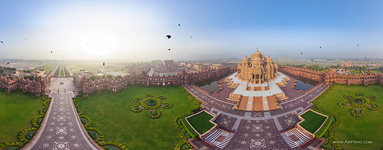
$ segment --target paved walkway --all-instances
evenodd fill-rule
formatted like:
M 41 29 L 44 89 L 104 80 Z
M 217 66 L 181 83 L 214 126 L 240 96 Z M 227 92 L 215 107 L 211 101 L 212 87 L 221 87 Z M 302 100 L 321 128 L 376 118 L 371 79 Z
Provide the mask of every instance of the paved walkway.
M 56 150 L 60 149 L 67 150 L 92 150 L 101 149 L 98 145 L 93 142 L 84 129 L 78 116 L 72 100 L 74 95 L 71 91 L 65 92 L 66 87 L 71 87 L 70 82 L 65 82 L 65 80 L 71 81 L 66 78 L 58 79 L 53 81 L 50 87 L 51 89 L 55 89 L 58 91 L 53 91 L 50 95 L 52 98 L 49 108 L 41 126 L 35 136 L 23 149 L 30 150 L 43 150 L 47 149 L 52 150 Z M 58 82 L 59 84 L 55 83 Z

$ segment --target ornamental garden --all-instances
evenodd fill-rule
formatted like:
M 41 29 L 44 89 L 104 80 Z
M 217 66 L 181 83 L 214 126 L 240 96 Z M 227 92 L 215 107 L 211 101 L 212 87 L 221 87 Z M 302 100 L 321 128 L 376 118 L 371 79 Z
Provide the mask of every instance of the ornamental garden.
M 139 103 L 139 105 L 135 105 L 131 106 L 131 111 L 135 112 L 137 113 L 142 111 L 142 109 L 144 109 L 148 110 L 147 112 L 147 116 L 150 118 L 155 119 L 160 117 L 161 115 L 161 114 L 160 110 L 157 110 L 161 107 L 165 109 L 170 109 L 172 106 L 172 104 L 168 102 L 163 102 L 166 98 L 166 96 L 162 95 L 158 96 L 157 98 L 153 98 L 153 95 L 151 94 L 146 94 L 144 99 L 140 97 L 137 97 L 133 98 L 133 101 L 137 103 Z
M 322 148 L 329 149 L 337 149 L 341 148 L 344 149 L 381 149 L 383 141 L 383 132 L 374 132 L 377 131 L 383 131 L 383 118 L 382 120 L 383 112 L 380 107 L 383 103 L 383 94 L 380 92 L 383 91 L 383 86 L 381 85 L 374 84 L 366 86 L 362 85 L 344 85 L 334 84 L 313 102 L 314 106 L 313 107 L 314 110 L 327 115 L 333 115 L 333 121 L 328 130 L 324 133 L 322 137 L 329 141 L 323 145 Z M 346 141 L 344 140 L 365 141 L 374 141 L 369 144 L 337 144 L 332 141 Z
M 8 150 L 19 149 L 26 145 L 33 137 L 39 128 L 48 109 L 49 104 L 51 99 L 46 96 L 41 97 L 37 97 L 32 94 L 27 94 L 22 92 L 18 90 L 7 93 L 2 90 L 0 92 L 0 149 L 4 149 Z
M 114 93 L 107 91 L 103 91 L 100 93 L 94 93 L 85 98 L 79 100 L 75 100 L 77 110 L 85 127 L 88 126 L 88 132 L 91 137 L 97 139 L 102 135 L 103 139 L 98 141 L 99 145 L 103 143 L 105 148 L 121 149 L 120 145 L 132 150 L 151 149 L 189 149 L 193 147 L 187 143 L 187 139 L 192 137 L 184 128 L 181 121 L 183 117 L 193 114 L 194 111 L 201 109 L 199 102 L 180 86 L 165 86 L 167 87 L 152 86 L 132 85 L 121 91 Z M 108 141 L 114 141 L 108 143 Z
M 378 111 L 376 110 L 380 109 L 380 105 L 376 103 L 371 103 L 377 99 L 376 96 L 365 96 L 365 94 L 361 92 L 358 92 L 353 96 L 349 94 L 345 94 L 344 97 L 346 100 L 339 102 L 339 106 L 342 108 L 352 108 L 352 110 L 350 112 L 352 116 L 357 117 L 362 117 L 365 113 L 364 107 L 365 108 L 367 108 L 373 111 Z

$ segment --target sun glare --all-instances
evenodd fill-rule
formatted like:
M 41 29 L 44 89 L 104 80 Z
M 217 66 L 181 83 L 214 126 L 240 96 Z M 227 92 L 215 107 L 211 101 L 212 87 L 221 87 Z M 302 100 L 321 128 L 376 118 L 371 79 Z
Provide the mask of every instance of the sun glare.
M 103 56 L 103 57 L 107 56 L 111 54 L 115 51 L 121 46 L 118 41 L 119 41 L 117 37 L 111 33 L 107 31 L 95 31 L 91 32 L 85 33 L 80 33 L 78 42 L 79 42 L 80 49 L 84 50 L 89 56 L 99 57 Z

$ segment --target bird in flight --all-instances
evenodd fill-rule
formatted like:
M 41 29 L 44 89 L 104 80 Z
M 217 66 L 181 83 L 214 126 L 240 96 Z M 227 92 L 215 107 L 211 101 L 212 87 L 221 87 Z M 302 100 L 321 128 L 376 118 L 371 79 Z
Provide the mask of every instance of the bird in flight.
M 189 37 L 192 38 L 192 37 L 193 36 Z
M 50 52 L 53 53 L 53 51 Z
M 356 45 L 359 46 L 359 44 Z
M 301 56 L 303 54 L 301 51 Z
M 180 26 L 180 24 L 177 25 Z
M 321 46 L 320 48 L 322 48 Z
M 170 35 L 166 35 L 166 36 L 169 40 L 172 36 Z
M 169 47 L 168 51 L 172 50 L 170 49 Z
M 103 66 L 105 66 L 105 62 L 103 62 Z
M 7 62 L 7 65 L 9 65 L 9 62 Z
M 0 41 L 1 43 L 5 43 L 2 41 Z

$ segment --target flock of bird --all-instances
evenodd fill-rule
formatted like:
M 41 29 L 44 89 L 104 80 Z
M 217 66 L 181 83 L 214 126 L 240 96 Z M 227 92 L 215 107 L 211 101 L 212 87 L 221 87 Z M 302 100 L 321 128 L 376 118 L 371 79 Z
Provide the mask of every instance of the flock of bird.
M 168 34 L 169 35 L 164 36 L 168 38 L 166 39 L 171 39 L 172 37 L 172 36 Z M 2 41 L 0 41 L 1 44 L 4 44 L 4 42 Z M 51 51 L 50 50 L 51 54 L 55 53 L 52 51 Z M 105 66 L 105 62 L 103 62 L 103 66 Z M 181 25 L 182 24 L 178 24 L 179 28 Z M 169 48 L 168 51 L 171 51 L 171 48 Z M 5 63 L 8 65 L 9 65 L 9 62 Z M 301 55 L 303 55 L 303 52 L 301 52 Z M 85 45 L 88 46 L 87 42 Z M 359 44 L 356 45 L 359 47 Z M 322 46 L 318 47 L 321 48 L 322 48 Z M 58 58 L 60 55 L 57 55 Z M 367 57 L 364 57 L 365 60 Z M 375 52 L 374 50 L 374 54 L 375 56 Z M 192 36 L 189 37 L 192 38 Z M 24 39 L 27 40 L 27 38 Z M 311 60 L 312 62 L 314 61 L 312 60 Z M 24 48 L 26 48 L 25 46 Z M 62 58 L 64 58 L 63 56 Z

